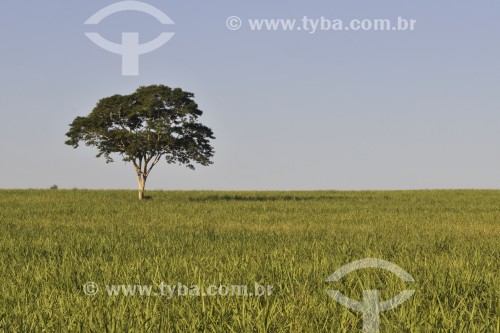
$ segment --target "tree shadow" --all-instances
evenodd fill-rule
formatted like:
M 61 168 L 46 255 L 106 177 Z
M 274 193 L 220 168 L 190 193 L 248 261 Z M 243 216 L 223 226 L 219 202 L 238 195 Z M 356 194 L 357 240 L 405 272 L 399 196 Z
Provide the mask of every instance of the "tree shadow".
M 346 200 L 353 199 L 347 196 L 323 195 L 312 196 L 290 195 L 243 195 L 237 194 L 233 195 L 225 194 L 223 195 L 211 195 L 193 198 L 194 197 L 189 198 L 189 201 L 198 202 L 236 201 L 247 202 L 264 202 L 287 201 L 291 201 L 295 202 L 302 201 L 313 201 Z

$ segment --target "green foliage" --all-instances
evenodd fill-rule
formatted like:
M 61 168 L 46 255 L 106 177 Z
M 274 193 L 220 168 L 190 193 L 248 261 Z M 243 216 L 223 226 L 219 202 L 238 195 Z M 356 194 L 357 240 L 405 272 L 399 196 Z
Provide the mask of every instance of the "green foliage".
M 70 126 L 70 130 L 66 135 L 70 138 L 65 143 L 77 148 L 81 141 L 90 146 L 96 146 L 99 151 L 98 157 L 104 156 L 108 162 L 112 162 L 111 154 L 116 153 L 120 154 L 124 161 L 140 160 L 162 155 L 168 163 L 176 163 L 187 164 L 189 168 L 194 168 L 191 162 L 207 165 L 211 163 L 210 158 L 214 155 L 209 140 L 214 139 L 213 132 L 207 127 L 197 122 L 202 113 L 193 99 L 194 95 L 179 88 L 172 89 L 163 85 L 155 85 L 146 87 L 141 87 L 134 93 L 130 95 L 116 95 L 100 100 L 92 112 L 86 117 L 77 117 Z
M 415 295 L 403 304 L 381 315 L 381 332 L 499 332 L 499 310 L 500 206 L 500 191 L 320 192 L 153 192 L 155 200 L 142 203 L 131 202 L 132 191 L 47 190 L 31 191 L 0 191 L 0 331 L 15 332 L 361 332 L 362 316 L 345 308 L 327 296 L 326 289 L 337 289 L 349 297 L 360 300 L 362 288 L 380 289 L 385 300 L 406 289 L 416 289 Z M 123 284 L 158 285 L 163 281 L 168 284 L 252 284 L 256 282 L 275 285 L 271 297 L 177 297 L 173 298 L 109 296 L 103 290 L 105 284 Z M 325 283 L 326 278 L 340 267 L 352 261 L 369 257 L 385 259 L 399 265 L 415 278 L 415 283 L 405 283 L 384 270 L 353 271 L 339 283 Z M 95 281 L 102 289 L 95 297 L 85 296 L 82 288 L 87 281 Z

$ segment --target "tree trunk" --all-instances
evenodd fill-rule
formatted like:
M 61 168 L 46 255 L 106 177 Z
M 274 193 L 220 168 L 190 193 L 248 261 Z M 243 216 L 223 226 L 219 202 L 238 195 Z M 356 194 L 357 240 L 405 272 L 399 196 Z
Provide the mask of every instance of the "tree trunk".
M 143 200 L 144 199 L 144 195 L 146 179 L 148 177 L 146 177 L 142 175 L 138 175 L 138 198 L 139 200 Z

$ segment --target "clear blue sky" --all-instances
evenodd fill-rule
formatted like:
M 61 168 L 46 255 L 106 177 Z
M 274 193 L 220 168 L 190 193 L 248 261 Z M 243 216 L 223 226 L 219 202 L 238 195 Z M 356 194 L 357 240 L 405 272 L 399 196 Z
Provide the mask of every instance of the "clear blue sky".
M 104 160 L 95 158 L 96 151 L 88 148 L 74 150 L 64 144 L 68 125 L 76 116 L 88 114 L 99 99 L 117 93 L 132 93 L 139 85 L 164 84 L 193 92 L 200 107 L 205 113 L 201 120 L 215 131 L 216 164 L 192 171 L 180 166 L 161 164 L 154 169 L 147 185 L 148 189 L 275 189 L 393 189 L 438 188 L 500 188 L 500 5 L 498 1 L 425 0 L 421 1 L 167 1 L 150 0 L 145 1 L 166 13 L 176 24 L 165 27 L 148 15 L 136 12 L 117 13 L 91 28 L 83 23 L 97 11 L 117 1 L 82 1 L 10 1 L 3 3 L 0 13 L 0 153 L 0 188 L 47 188 L 54 184 L 67 188 L 136 188 L 133 167 L 120 161 L 107 165 Z M 302 31 L 255 32 L 244 25 L 239 31 L 226 29 L 226 19 L 234 14 L 244 19 L 291 18 L 370 19 L 406 17 L 418 20 L 414 32 L 319 32 L 312 34 Z M 149 41 L 165 31 L 175 32 L 174 38 L 157 51 L 140 57 L 140 76 L 122 77 L 120 56 L 106 52 L 88 40 L 83 33 L 95 30 L 109 40 L 120 42 L 122 32 L 140 32 L 141 42 Z

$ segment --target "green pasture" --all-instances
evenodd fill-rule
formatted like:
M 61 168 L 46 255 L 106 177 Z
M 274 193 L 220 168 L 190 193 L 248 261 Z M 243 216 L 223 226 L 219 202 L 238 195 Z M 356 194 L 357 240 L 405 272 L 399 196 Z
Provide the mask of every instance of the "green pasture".
M 405 303 L 380 315 L 380 332 L 500 332 L 500 191 L 451 190 L 447 191 L 277 192 L 148 191 L 151 200 L 138 201 L 134 191 L 54 190 L 1 190 L 0 195 L 0 332 L 362 332 L 363 314 L 346 308 L 327 295 L 326 290 L 338 290 L 352 299 L 361 300 L 364 289 L 379 289 L 384 301 L 408 289 L 416 291 Z M 177 296 L 170 298 L 159 295 L 109 295 L 105 285 L 150 285 L 157 289 L 162 282 L 173 285 L 199 286 L 203 289 L 211 285 L 273 285 L 272 294 L 261 296 Z M 365 258 L 378 258 L 394 263 L 413 276 L 414 282 L 405 282 L 384 269 L 370 268 L 349 273 L 339 282 L 326 282 L 327 278 L 343 265 Z M 84 287 L 91 280 L 99 289 L 94 296 L 87 295 Z

